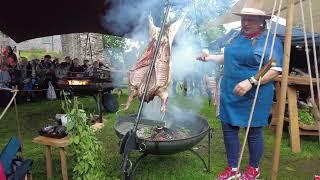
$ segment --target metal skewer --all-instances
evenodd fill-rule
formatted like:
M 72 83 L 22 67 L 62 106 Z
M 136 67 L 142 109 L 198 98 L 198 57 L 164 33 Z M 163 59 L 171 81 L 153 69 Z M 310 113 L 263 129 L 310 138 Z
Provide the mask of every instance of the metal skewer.
M 148 70 L 147 74 L 146 85 L 144 89 L 142 98 L 140 104 L 135 124 L 133 129 L 133 133 L 135 133 L 137 130 L 138 124 L 140 123 L 141 117 L 141 113 L 143 108 L 144 102 L 147 92 L 149 86 L 152 73 L 152 69 L 154 68 L 155 63 L 159 50 L 160 44 L 163 34 L 164 30 L 164 26 L 166 22 L 167 16 L 168 18 L 169 8 L 170 10 L 169 2 L 170 1 L 166 0 L 166 5 L 165 3 L 166 9 L 164 15 L 164 17 L 161 24 L 161 27 L 156 44 L 154 55 Z

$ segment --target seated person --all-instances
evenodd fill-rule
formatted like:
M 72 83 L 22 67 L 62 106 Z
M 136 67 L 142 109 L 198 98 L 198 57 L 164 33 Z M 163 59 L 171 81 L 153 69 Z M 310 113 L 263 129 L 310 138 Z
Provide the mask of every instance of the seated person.
M 83 63 L 82 67 L 85 72 L 89 66 L 89 60 L 85 59 L 83 62 Z
M 4 64 L 0 64 L 0 88 L 11 88 L 10 86 L 11 78 L 9 73 L 8 70 L 7 66 Z
M 30 62 L 28 62 L 28 59 L 24 57 L 21 57 L 21 60 L 19 65 L 19 69 L 21 72 L 21 82 L 22 80 L 21 88 L 27 93 L 23 93 L 26 98 L 27 101 L 31 101 L 32 87 L 32 67 Z
M 93 77 L 91 76 L 96 76 L 98 74 L 98 70 L 100 66 L 99 65 L 99 61 L 94 61 L 92 65 L 87 68 L 86 73 L 87 74 L 89 75 L 87 76 Z
M 73 63 L 69 70 L 69 76 L 74 77 L 82 77 L 83 75 L 84 70 L 82 66 L 80 66 L 79 59 L 77 58 L 76 57 L 73 61 Z
M 40 65 L 42 70 L 43 69 L 49 70 L 53 68 L 54 66 L 52 62 L 51 57 L 50 55 L 45 55 L 42 63 Z

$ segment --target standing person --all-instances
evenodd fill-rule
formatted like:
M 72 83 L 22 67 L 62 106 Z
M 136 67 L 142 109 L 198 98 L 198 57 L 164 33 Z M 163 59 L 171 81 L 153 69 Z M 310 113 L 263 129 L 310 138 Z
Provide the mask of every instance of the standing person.
M 271 108 L 274 91 L 274 87 L 272 79 L 278 75 L 282 71 L 283 48 L 282 44 L 277 38 L 274 45 L 272 57 L 270 55 L 273 34 L 270 34 L 266 51 L 262 64 L 266 64 L 270 58 L 276 61 L 276 66 L 267 71 L 261 80 L 261 84 L 248 136 L 249 158 L 249 164 L 242 175 L 237 168 L 238 164 L 240 145 L 238 134 L 240 127 L 247 127 L 250 112 L 255 94 L 257 82 L 254 76 L 258 71 L 261 57 L 263 53 L 264 45 L 266 40 L 267 32 L 265 28 L 266 24 L 266 19 L 272 18 L 262 11 L 263 1 L 256 0 L 246 4 L 240 13 L 233 13 L 241 17 L 241 31 L 231 39 L 225 48 L 224 55 L 215 55 L 203 54 L 198 57 L 198 60 L 219 62 L 224 64 L 224 75 L 221 82 L 220 113 L 219 117 L 221 121 L 228 164 L 227 168 L 218 175 L 218 179 L 223 180 L 238 178 L 249 180 L 255 180 L 260 174 L 260 160 L 262 156 L 264 148 L 263 139 L 263 127 L 268 125 L 268 118 Z
M 16 55 L 13 53 L 7 56 L 6 62 L 11 79 L 11 84 L 12 86 L 16 86 L 21 87 L 22 81 L 22 76 L 21 72 L 18 68 L 18 61 Z
M 9 102 L 11 98 L 11 92 L 6 90 L 1 89 L 3 88 L 11 88 L 10 83 L 11 82 L 11 78 L 9 72 L 7 70 L 7 65 L 3 63 L 0 63 L 0 107 L 5 107 Z
M 6 63 L 6 61 L 7 57 L 11 54 L 15 54 L 14 53 L 11 47 L 11 46 L 6 46 L 2 48 L 1 47 L 0 62 L 1 64 Z

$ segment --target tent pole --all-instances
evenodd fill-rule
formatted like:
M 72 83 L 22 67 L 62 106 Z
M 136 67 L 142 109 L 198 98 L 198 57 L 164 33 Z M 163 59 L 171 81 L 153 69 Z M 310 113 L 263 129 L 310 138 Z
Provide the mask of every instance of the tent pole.
M 279 119 L 277 123 L 276 134 L 276 138 L 273 157 L 272 176 L 272 180 L 276 180 L 277 178 L 279 167 L 280 152 L 282 135 L 283 131 L 284 118 L 287 87 L 289 69 L 290 57 L 291 48 L 292 32 L 293 23 L 294 5 L 294 0 L 288 0 L 287 8 L 286 27 L 286 35 L 284 45 L 284 56 L 282 72 L 281 87 L 279 103 Z

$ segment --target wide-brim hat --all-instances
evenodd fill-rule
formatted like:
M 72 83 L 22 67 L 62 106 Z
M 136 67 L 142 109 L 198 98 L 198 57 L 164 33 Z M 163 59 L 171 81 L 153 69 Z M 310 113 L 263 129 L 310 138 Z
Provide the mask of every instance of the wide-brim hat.
M 253 16 L 258 16 L 262 17 L 266 19 L 270 19 L 271 17 L 271 15 L 267 15 L 262 9 L 263 9 L 264 1 L 262 0 L 247 0 L 244 6 L 240 12 L 233 12 L 233 14 L 240 16 L 250 15 Z

